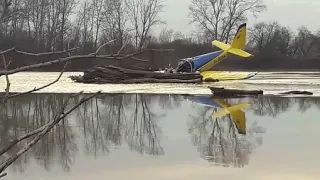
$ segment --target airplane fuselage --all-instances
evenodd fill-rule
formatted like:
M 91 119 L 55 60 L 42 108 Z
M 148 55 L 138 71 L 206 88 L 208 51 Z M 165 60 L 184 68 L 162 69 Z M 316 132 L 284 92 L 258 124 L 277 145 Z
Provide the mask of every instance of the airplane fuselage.
M 210 61 L 201 66 L 198 70 L 198 71 L 203 72 L 208 70 L 214 66 L 219 63 L 227 57 L 228 53 L 229 52 L 225 51 L 221 50 L 222 51 L 217 51 L 213 53 L 217 56 L 216 57 L 212 57 Z
M 222 50 L 218 51 L 217 51 L 201 55 L 193 57 L 194 69 L 197 71 L 203 72 L 208 70 L 215 65 L 219 63 L 227 57 L 228 53 L 228 51 Z

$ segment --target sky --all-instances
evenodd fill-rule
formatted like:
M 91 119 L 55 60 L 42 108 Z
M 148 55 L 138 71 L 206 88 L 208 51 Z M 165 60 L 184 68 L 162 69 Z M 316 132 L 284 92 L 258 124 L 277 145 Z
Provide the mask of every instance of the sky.
M 319 22 L 320 12 L 320 0 L 264 0 L 264 2 L 267 6 L 267 10 L 259 15 L 258 18 L 250 17 L 247 23 L 250 28 L 254 23 L 262 21 L 278 21 L 281 25 L 289 27 L 294 30 L 301 26 L 305 26 L 312 31 L 315 31 L 320 28 Z M 161 18 L 167 22 L 167 26 L 175 31 L 179 31 L 183 33 L 187 33 L 191 32 L 194 27 L 188 24 L 190 20 L 188 16 L 189 9 L 188 8 L 192 0 L 166 0 L 166 5 L 163 14 L 161 14 Z M 160 32 L 160 29 L 155 30 L 156 33 Z

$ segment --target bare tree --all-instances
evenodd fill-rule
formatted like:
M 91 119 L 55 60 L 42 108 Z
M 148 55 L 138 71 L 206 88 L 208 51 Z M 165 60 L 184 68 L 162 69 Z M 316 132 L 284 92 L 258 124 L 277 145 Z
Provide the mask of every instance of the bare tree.
M 164 22 L 159 19 L 159 15 L 162 11 L 163 7 L 163 0 L 127 0 L 126 2 L 126 6 L 128 10 L 129 16 L 131 23 L 135 46 L 139 49 L 141 49 L 146 46 L 146 43 L 150 34 L 151 29 L 156 25 L 157 25 Z
M 297 36 L 295 38 L 294 42 L 294 46 L 296 49 L 297 50 L 295 55 L 299 57 L 304 56 L 302 57 L 311 56 L 314 52 L 318 53 L 317 50 L 317 43 L 318 39 L 317 36 L 310 32 L 307 28 L 302 26 L 298 30 Z
M 255 24 L 252 28 L 249 28 L 249 41 L 248 45 L 253 49 L 266 56 L 268 56 L 271 54 L 274 56 L 279 55 L 286 56 L 291 55 L 296 52 L 295 51 L 291 46 L 293 42 L 294 39 L 293 34 L 288 28 L 281 26 L 278 22 L 274 22 L 266 23 L 263 22 Z
M 218 40 L 227 42 L 230 40 L 230 36 L 237 30 L 237 26 L 242 23 L 246 21 L 248 13 L 252 13 L 255 15 L 261 12 L 267 8 L 263 3 L 263 0 L 192 0 L 191 4 L 189 7 L 190 13 L 191 23 L 196 23 L 207 36 L 208 34 L 208 38 L 212 38 Z
M 279 55 L 283 56 L 287 56 L 301 58 L 301 57 L 306 58 L 312 56 L 314 57 L 318 55 L 318 38 L 317 34 L 314 34 L 305 27 L 300 27 L 296 35 L 292 32 L 289 28 L 281 26 L 279 23 L 274 21 L 269 23 L 261 22 L 256 24 L 251 28 L 249 28 L 249 41 L 248 45 L 253 49 L 257 50 L 259 54 L 261 54 L 264 56 L 271 56 L 275 57 Z
M 106 0 L 104 3 L 104 7 L 105 7 L 104 11 L 103 26 L 103 32 L 102 37 L 104 42 L 108 41 L 114 38 L 119 45 L 121 47 L 129 41 L 128 26 L 128 10 L 126 7 L 125 0 Z
M 164 28 L 160 33 L 159 37 L 158 40 L 159 38 L 159 43 L 168 43 L 172 41 L 173 41 L 174 35 L 174 31 L 172 29 Z
M 12 4 L 12 0 L 1 0 L 0 3 L 0 16 L 1 22 L 5 22 L 3 21 L 7 20 L 8 17 L 10 17 L 10 8 Z

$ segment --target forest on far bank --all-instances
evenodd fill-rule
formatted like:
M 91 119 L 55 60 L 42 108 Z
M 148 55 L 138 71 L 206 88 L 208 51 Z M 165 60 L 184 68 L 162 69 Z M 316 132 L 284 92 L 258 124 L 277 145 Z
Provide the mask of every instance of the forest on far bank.
M 146 52 L 139 55 L 139 59 L 148 59 L 148 62 L 142 62 L 129 59 L 116 60 L 112 59 L 87 58 L 73 61 L 67 68 L 68 71 L 80 71 L 98 65 L 115 65 L 128 68 L 149 69 L 165 68 L 170 64 L 175 68 L 179 59 L 207 53 L 218 49 L 211 46 L 211 41 L 216 39 L 230 44 L 239 25 L 247 21 L 247 46 L 245 50 L 252 53 L 254 57 L 246 59 L 230 56 L 212 69 L 219 70 L 248 70 L 271 71 L 292 70 L 299 71 L 316 70 L 320 69 L 320 30 L 314 33 L 303 26 L 297 29 L 291 29 L 280 24 L 276 20 L 272 22 L 261 22 L 254 24 L 248 22 L 247 16 L 254 13 L 259 19 L 259 13 L 267 11 L 267 7 L 262 0 L 192 0 L 189 9 L 190 26 L 195 26 L 195 31 L 188 34 L 174 31 L 164 24 L 166 20 L 159 18 L 165 6 L 165 0 L 22 0 L 0 0 L 0 50 L 4 50 L 14 47 L 21 51 L 37 53 L 61 51 L 76 47 L 79 48 L 70 54 L 66 53 L 62 56 L 89 54 L 96 51 L 102 44 L 112 41 L 109 45 L 102 47 L 100 54 L 110 54 L 120 52 L 124 54 L 136 52 L 142 49 L 174 49 L 174 51 L 156 52 Z M 61 57 L 56 55 L 38 56 L 28 56 L 10 52 L 6 57 L 10 63 L 9 69 L 37 63 L 50 61 Z M 37 68 L 36 71 L 60 71 L 63 65 L 53 65 L 42 68 Z M 157 28 L 161 28 L 161 32 L 157 34 L 153 32 Z M 1 60 L 0 62 L 0 69 L 4 68 Z

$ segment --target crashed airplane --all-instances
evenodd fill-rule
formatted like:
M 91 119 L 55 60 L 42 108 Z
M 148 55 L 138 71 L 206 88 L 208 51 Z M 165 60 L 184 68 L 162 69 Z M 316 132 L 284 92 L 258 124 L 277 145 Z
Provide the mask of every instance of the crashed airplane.
M 212 43 L 212 45 L 217 47 L 221 50 L 201 55 L 193 57 L 180 60 L 178 66 L 175 70 L 175 72 L 200 72 L 204 80 L 208 78 L 220 80 L 228 80 L 247 79 L 254 76 L 259 72 L 241 72 L 219 71 L 209 71 L 211 68 L 226 58 L 229 54 L 233 54 L 241 57 L 246 58 L 253 56 L 253 55 L 243 50 L 246 44 L 246 33 L 247 29 L 246 27 L 246 23 L 240 25 L 234 38 L 231 45 L 215 40 Z

